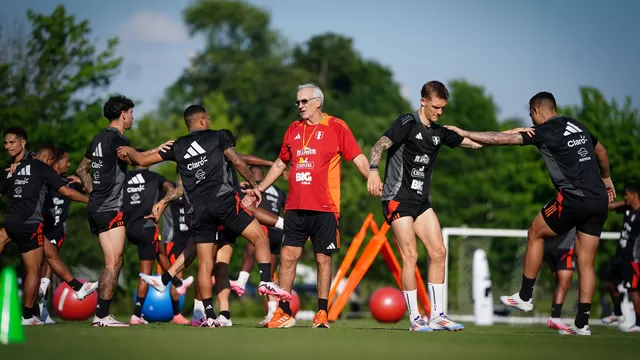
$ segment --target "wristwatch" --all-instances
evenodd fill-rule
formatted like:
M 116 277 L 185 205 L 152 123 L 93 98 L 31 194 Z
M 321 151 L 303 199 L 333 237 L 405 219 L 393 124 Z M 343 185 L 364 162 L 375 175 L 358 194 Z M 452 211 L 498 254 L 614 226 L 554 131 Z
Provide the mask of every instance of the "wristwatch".
M 377 170 L 379 169 L 378 165 L 370 165 L 369 169 L 372 170 Z

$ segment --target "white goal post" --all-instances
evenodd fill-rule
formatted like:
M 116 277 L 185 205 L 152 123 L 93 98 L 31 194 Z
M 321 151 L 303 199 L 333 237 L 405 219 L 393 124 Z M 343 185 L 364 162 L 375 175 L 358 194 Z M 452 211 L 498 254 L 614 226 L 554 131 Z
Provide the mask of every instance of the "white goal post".
M 448 309 L 449 277 L 449 236 L 477 237 L 506 238 L 527 238 L 527 230 L 509 229 L 495 229 L 473 228 L 442 228 L 442 234 L 444 243 L 446 250 L 445 267 L 444 296 L 443 303 L 445 312 L 446 314 Z M 619 239 L 620 233 L 618 232 L 603 232 L 600 239 L 607 240 L 615 240 Z M 514 289 L 515 292 L 518 289 Z

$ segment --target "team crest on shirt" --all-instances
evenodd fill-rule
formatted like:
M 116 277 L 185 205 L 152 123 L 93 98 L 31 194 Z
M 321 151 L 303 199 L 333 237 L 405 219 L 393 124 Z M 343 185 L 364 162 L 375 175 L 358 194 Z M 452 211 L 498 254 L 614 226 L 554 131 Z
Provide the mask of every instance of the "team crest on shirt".
M 317 131 L 315 135 L 315 137 L 318 141 L 319 140 L 323 138 L 324 131 Z
M 434 145 L 437 146 L 440 142 L 440 137 L 438 136 L 432 136 L 432 140 Z

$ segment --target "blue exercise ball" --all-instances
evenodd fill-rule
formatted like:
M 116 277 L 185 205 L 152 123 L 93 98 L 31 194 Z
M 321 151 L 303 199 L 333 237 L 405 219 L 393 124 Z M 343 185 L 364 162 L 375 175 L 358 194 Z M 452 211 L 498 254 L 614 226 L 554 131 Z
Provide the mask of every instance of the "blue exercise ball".
M 167 322 L 173 320 L 173 311 L 170 292 L 168 287 L 163 293 L 160 293 L 151 286 L 149 287 L 145 300 L 142 311 L 143 318 L 148 321 L 155 322 Z M 179 299 L 179 308 L 182 309 L 184 302 L 184 295 L 181 295 Z M 133 299 L 134 307 L 137 297 L 137 287 L 134 292 Z

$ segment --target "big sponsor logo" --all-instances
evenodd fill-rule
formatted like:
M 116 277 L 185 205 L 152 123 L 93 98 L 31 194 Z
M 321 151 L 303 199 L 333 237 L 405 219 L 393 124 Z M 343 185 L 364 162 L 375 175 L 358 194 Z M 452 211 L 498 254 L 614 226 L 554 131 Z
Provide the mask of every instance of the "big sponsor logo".
M 299 172 L 301 173 L 296 173 L 296 182 L 298 182 L 304 185 L 308 185 L 311 184 L 312 178 L 311 173 L 309 172 Z
M 411 189 L 416 191 L 418 193 L 416 194 L 422 195 L 424 182 L 420 180 L 417 180 L 413 179 L 411 185 Z

